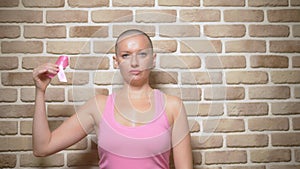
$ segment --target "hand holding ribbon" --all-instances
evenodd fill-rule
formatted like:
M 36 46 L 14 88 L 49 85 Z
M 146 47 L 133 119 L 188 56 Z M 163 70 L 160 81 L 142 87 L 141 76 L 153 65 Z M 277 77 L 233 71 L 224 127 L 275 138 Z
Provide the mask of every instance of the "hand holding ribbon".
M 62 82 L 67 82 L 67 79 L 64 72 L 64 69 L 69 65 L 68 56 L 60 56 L 56 62 L 56 63 L 59 67 L 59 72 L 57 73 L 59 81 Z M 52 78 L 56 75 L 52 74 L 49 74 L 48 77 L 50 78 Z

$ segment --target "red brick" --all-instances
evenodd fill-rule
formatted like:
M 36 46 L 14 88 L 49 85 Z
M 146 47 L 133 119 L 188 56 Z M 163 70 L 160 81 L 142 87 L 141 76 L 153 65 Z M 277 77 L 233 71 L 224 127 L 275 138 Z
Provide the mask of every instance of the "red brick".
M 283 115 L 296 114 L 300 114 L 300 102 L 273 102 L 275 103 L 271 103 L 271 106 L 272 114 L 279 115 Z
M 108 27 L 106 26 L 72 26 L 74 27 L 70 27 L 70 37 L 76 37 L 83 38 L 81 37 L 98 38 L 103 38 L 108 37 Z
M 299 84 L 300 82 L 300 71 L 295 71 L 297 70 L 293 71 L 292 70 L 290 71 L 272 71 L 271 74 L 271 81 L 276 84 Z
M 66 77 L 67 81 L 68 82 L 60 82 L 57 76 L 52 79 L 51 84 L 54 85 L 84 85 L 89 83 L 89 76 L 88 72 L 65 72 Z
M 0 143 L 1 141 L 0 147 L 0 151 L 25 151 L 32 150 L 32 137 L 26 137 L 14 136 L 10 136 L 8 137 L 0 137 Z
M 161 25 L 159 28 L 159 35 L 163 37 L 200 37 L 200 26 L 196 25 Z
M 128 22 L 132 21 L 133 17 L 133 14 L 131 10 L 99 10 L 95 11 L 92 11 L 91 16 L 93 22 L 99 23 L 103 23 L 120 22 Z
M 17 7 L 19 4 L 19 0 L 1 0 L 0 3 L 0 7 Z
M 182 98 L 183 101 L 199 101 L 201 100 L 202 90 L 196 87 L 189 87 L 173 88 L 159 87 L 158 89 L 159 89 L 166 93 L 167 94 L 173 95 L 178 97 Z
M 43 19 L 43 13 L 42 11 L 26 10 L 0 10 L 0 22 L 17 23 L 42 23 Z
M 221 17 L 220 11 L 219 10 L 209 9 L 190 9 L 186 10 L 182 9 L 184 10 L 180 10 L 180 21 L 185 22 L 215 22 L 220 21 Z
M 0 59 L 0 70 L 12 70 L 18 68 L 18 57 L 5 57 L 1 56 Z
M 70 68 L 77 70 L 105 70 L 109 69 L 110 62 L 108 57 L 103 56 L 99 56 L 91 57 L 81 56 L 83 57 L 71 57 L 70 60 Z
M 197 151 L 193 151 L 192 153 L 194 154 L 192 154 L 193 158 L 193 163 L 196 164 L 201 164 L 202 162 L 202 156 L 201 152 Z
M 2 53 L 31 53 L 33 54 L 38 53 L 42 53 L 43 51 L 43 42 L 39 41 L 5 41 L 1 43 L 1 49 Z
M 204 96 L 205 100 L 237 100 L 244 99 L 245 97 L 245 89 L 242 87 L 211 87 L 209 88 L 205 88 L 204 91 Z
M 68 92 L 68 100 L 72 102 L 86 101 L 91 98 L 98 94 L 108 95 L 108 90 L 103 88 L 88 88 L 76 87 L 78 88 L 69 89 Z
M 259 87 L 250 87 L 249 90 L 249 98 L 252 99 L 285 99 L 290 98 L 291 92 L 290 93 L 290 88 L 287 86 L 261 86 Z
M 23 86 L 34 85 L 34 83 L 32 79 L 32 72 L 4 72 L 6 73 L 2 73 L 1 76 L 2 84 L 6 86 Z
M 192 55 L 182 55 L 184 56 L 178 55 L 162 55 L 158 58 L 160 58 L 160 66 L 161 68 L 174 69 L 196 69 L 201 67 L 201 61 L 200 57 Z
M 210 56 L 206 57 L 205 61 L 206 68 L 211 69 L 230 69 L 241 68 L 245 68 L 246 66 L 246 60 L 244 56 L 237 56 L 231 55 L 233 56 L 227 55 L 223 56 Z
M 138 29 L 144 32 L 149 36 L 151 37 L 155 36 L 155 27 L 152 25 L 114 25 L 113 28 L 113 37 L 117 37 L 123 32 L 129 29 Z
M 90 53 L 90 42 L 86 41 L 48 41 L 47 44 L 47 51 L 48 53 L 57 54 L 85 54 Z
M 138 10 L 137 9 L 135 18 L 136 22 L 141 23 L 167 23 L 176 22 L 177 15 L 176 10 Z
M 249 166 L 242 165 L 238 165 L 236 166 L 225 166 L 224 169 L 265 169 L 267 168 L 263 165 L 250 165 L 252 166 L 248 165 Z
M 154 52 L 157 53 L 171 53 L 176 52 L 177 48 L 177 42 L 174 40 L 154 40 L 153 43 Z
M 299 22 L 300 20 L 299 14 L 300 16 L 300 10 L 298 9 L 282 9 L 278 10 L 268 10 L 267 13 L 268 21 L 271 22 Z
M 23 57 L 22 60 L 22 67 L 23 69 L 32 70 L 37 67 L 45 63 L 55 63 L 58 58 L 57 57 L 53 57 L 39 56 L 33 57 L 29 56 L 31 57 Z
M 292 59 L 292 65 L 295 69 L 296 68 L 300 67 L 300 56 L 294 56 Z
M 234 41 L 229 41 L 225 42 L 225 50 L 227 53 L 234 52 L 247 52 L 251 53 L 260 52 L 266 52 L 266 42 L 263 40 L 232 40 Z
M 250 58 L 250 63 L 252 68 L 287 68 L 289 64 L 289 60 L 288 57 L 279 55 L 252 55 Z
M 300 4 L 299 0 L 291 0 L 290 3 L 292 6 L 300 6 Z
M 150 74 L 150 80 L 149 78 L 150 84 L 156 85 L 154 84 L 177 84 L 178 80 L 178 73 L 176 72 L 157 71 L 152 71 Z
M 69 153 L 67 157 L 67 164 L 69 167 L 80 166 L 98 166 L 98 164 L 99 160 L 97 151 L 89 151 L 91 152 L 83 153 Z
M 131 7 L 136 6 L 143 7 L 147 6 L 145 7 L 153 7 L 155 3 L 155 0 L 133 0 L 129 1 L 117 0 L 113 0 L 112 3 L 113 6 L 120 7 Z
M 64 159 L 63 154 L 56 154 L 46 157 L 35 157 L 34 155 L 30 154 L 22 154 L 20 157 L 20 166 L 23 167 L 62 167 L 64 164 Z
M 295 152 L 295 161 L 300 162 L 300 149 L 296 149 Z
M 244 0 L 221 0 L 223 1 L 215 0 L 204 0 L 203 2 L 203 6 L 217 6 L 232 7 L 245 6 L 245 4 Z
M 101 7 L 105 7 L 109 6 L 109 0 L 91 0 L 87 1 L 83 0 L 68 0 L 68 3 L 70 7 L 74 7 L 85 8 L 85 7 L 92 8 Z
M 33 116 L 34 110 L 34 105 L 28 104 L 21 104 L 15 105 L 9 104 L 11 105 L 0 105 L 0 117 L 3 118 L 28 118 Z
M 181 75 L 181 83 L 184 84 L 221 84 L 222 82 L 222 73 L 220 72 L 182 72 Z
M 204 25 L 204 34 L 209 37 L 219 38 L 222 37 L 243 37 L 245 35 L 246 31 L 246 27 L 243 25 Z
M 183 40 L 180 42 L 181 46 L 180 51 L 183 53 L 220 53 L 222 49 L 222 42 L 218 40 Z
M 272 145 L 275 146 L 289 146 L 287 147 L 296 146 L 300 146 L 300 133 L 294 133 L 290 132 L 288 133 L 272 133 L 271 136 Z
M 250 157 L 252 162 L 259 163 L 277 162 L 289 162 L 291 159 L 291 150 L 287 149 L 263 149 L 261 150 L 251 150 L 250 153 Z
M 295 87 L 294 90 L 294 97 L 296 98 L 300 98 L 300 87 Z
M 17 101 L 18 95 L 17 89 L 5 88 L 1 88 L 0 91 L 0 102 L 13 102 Z
M 199 123 L 195 120 L 188 120 L 189 129 L 190 133 L 199 132 L 200 131 L 200 127 Z
M 120 72 L 97 72 L 99 73 L 95 73 L 94 78 L 94 84 L 101 85 L 118 85 L 116 84 L 120 85 L 123 84 L 123 78 L 120 73 Z
M 17 158 L 16 154 L 0 154 L 1 164 L 0 162 L 0 167 L 3 168 L 11 168 L 15 167 L 17 162 Z M 8 0 L 10 1 L 12 0 Z
M 47 23 L 87 23 L 88 21 L 88 13 L 87 11 L 75 10 L 66 10 L 60 11 L 62 10 L 54 11 L 50 10 L 52 11 L 47 11 L 46 15 L 46 19 Z
M 271 7 L 284 6 L 288 6 L 288 0 L 249 0 L 248 3 L 249 6 L 254 7 Z
M 203 132 L 210 133 L 219 133 L 236 132 L 240 132 L 245 131 L 245 127 L 244 120 L 240 119 L 213 119 L 211 120 L 203 120 Z
M 296 40 L 279 40 L 277 41 L 270 41 L 270 52 L 283 53 L 294 53 L 298 52 L 299 53 L 300 51 L 300 47 L 299 49 L 300 43 L 300 41 Z
M 14 135 L 18 133 L 18 122 L 16 121 L 1 121 L 0 126 L 0 135 Z M 0 166 L 1 168 L 1 164 Z
M 238 163 L 238 164 L 242 163 L 246 163 L 247 161 L 247 155 L 246 151 L 234 150 L 230 150 L 232 151 L 218 151 L 206 152 L 205 155 L 205 164 L 231 164 Z
M 234 148 L 241 147 L 264 147 L 268 146 L 268 137 L 267 135 L 259 134 L 240 134 L 238 135 L 228 135 L 226 138 L 226 142 L 228 147 L 236 147 Z
M 188 116 L 220 116 L 224 114 L 224 106 L 222 104 L 216 103 L 212 104 L 208 103 L 186 103 L 185 106 L 186 111 Z
M 106 54 L 109 53 L 114 53 L 115 51 L 115 46 L 114 48 L 115 42 L 116 41 L 95 41 L 94 44 L 93 52 L 98 53 Z
M 200 1 L 198 0 L 188 0 L 184 1 L 180 0 L 158 0 L 158 5 L 161 6 L 200 6 Z
M 2 25 L 1 27 L 0 25 L 0 38 L 16 38 L 20 37 L 21 32 L 19 31 L 21 31 L 19 26 L 6 25 Z
M 269 110 L 268 105 L 267 103 L 260 103 L 253 102 L 249 103 L 230 103 L 226 104 L 227 106 L 227 112 L 229 116 L 252 116 L 267 115 Z
M 273 165 L 272 166 L 271 164 L 270 169 L 285 169 L 283 168 L 288 169 L 299 169 L 300 167 L 300 165 L 294 164 L 295 165 L 292 164 L 288 165 L 290 164 L 283 165 L 285 164 L 276 164 L 278 165 L 275 164 Z
M 64 26 L 24 26 L 24 37 L 27 38 L 66 38 L 66 27 Z
M 262 22 L 264 18 L 264 12 L 261 10 L 225 10 L 224 13 L 224 21 L 227 22 Z
M 294 38 L 295 37 L 300 37 L 300 25 L 293 25 L 292 30 Z
M 289 129 L 289 122 L 287 118 L 264 118 L 260 117 L 262 118 L 253 118 L 248 120 L 248 126 L 249 130 L 254 131 L 285 131 Z
M 47 0 L 43 1 L 29 0 L 22 0 L 23 5 L 26 7 L 36 7 L 51 8 L 60 7 L 64 7 L 65 3 L 65 1 L 63 0 Z
M 296 118 L 292 118 L 292 122 L 293 130 L 300 130 L 300 117 L 294 117 Z
M 260 71 L 229 71 L 231 72 L 226 72 L 226 80 L 227 84 L 266 84 L 268 81 L 268 75 L 266 72 Z
M 249 35 L 252 37 L 288 37 L 290 32 L 289 29 L 289 27 L 285 25 L 250 25 L 249 28 Z
M 221 148 L 223 144 L 223 140 L 222 136 L 192 136 L 191 139 L 191 144 L 193 149 L 204 149 L 217 148 Z

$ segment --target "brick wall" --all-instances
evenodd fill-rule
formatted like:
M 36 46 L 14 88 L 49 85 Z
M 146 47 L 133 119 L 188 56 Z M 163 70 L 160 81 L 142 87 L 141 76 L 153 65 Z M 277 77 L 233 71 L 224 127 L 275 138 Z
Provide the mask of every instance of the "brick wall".
M 113 0 L 0 0 L 0 31 L 1 44 L 0 71 L 1 75 L 0 96 L 0 168 L 38 168 L 42 167 L 55 168 L 69 168 L 73 167 L 86 168 L 97 168 L 96 146 L 91 135 L 77 144 L 61 152 L 46 158 L 37 158 L 32 155 L 31 135 L 34 95 L 34 86 L 31 76 L 32 69 L 43 62 L 54 62 L 59 55 L 69 55 L 71 64 L 66 70 L 69 83 L 61 83 L 54 77 L 47 92 L 47 109 L 51 128 L 58 126 L 64 119 L 73 114 L 84 101 L 96 94 L 108 94 L 112 92 L 112 84 L 118 86 L 121 78 L 112 64 L 113 44 L 119 33 L 128 28 L 137 28 L 145 31 L 152 37 L 158 57 L 156 69 L 151 76 L 152 85 L 166 92 L 183 98 L 188 113 L 191 132 L 195 168 L 226 169 L 293 169 L 300 168 L 300 37 L 300 0 L 135 0 L 131 1 Z

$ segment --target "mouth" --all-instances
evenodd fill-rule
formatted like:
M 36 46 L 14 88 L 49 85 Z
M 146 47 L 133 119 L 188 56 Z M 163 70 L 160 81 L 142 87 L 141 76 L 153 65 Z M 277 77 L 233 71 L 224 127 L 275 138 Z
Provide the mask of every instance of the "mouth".
M 137 75 L 141 73 L 143 71 L 137 70 L 130 70 L 129 73 L 133 75 Z

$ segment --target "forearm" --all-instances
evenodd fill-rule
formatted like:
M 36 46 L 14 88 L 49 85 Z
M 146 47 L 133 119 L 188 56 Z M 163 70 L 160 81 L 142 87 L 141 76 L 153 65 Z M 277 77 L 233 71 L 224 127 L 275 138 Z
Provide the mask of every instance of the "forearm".
M 35 110 L 33 120 L 33 135 L 33 150 L 35 155 L 38 156 L 42 156 L 46 155 L 46 150 L 51 138 L 51 132 L 49 128 L 48 121 L 46 113 L 45 98 L 45 92 L 40 90 L 36 89 L 35 100 Z

